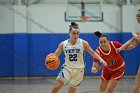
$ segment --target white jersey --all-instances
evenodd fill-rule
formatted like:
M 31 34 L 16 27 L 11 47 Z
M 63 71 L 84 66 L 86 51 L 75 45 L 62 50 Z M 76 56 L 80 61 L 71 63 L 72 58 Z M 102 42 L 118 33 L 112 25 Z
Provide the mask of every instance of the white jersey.
M 83 40 L 79 38 L 78 37 L 76 44 L 74 45 L 70 45 L 68 42 L 68 40 L 63 41 L 63 49 L 65 56 L 65 63 L 64 64 L 69 67 L 72 68 L 84 68 L 85 66 L 84 61 L 84 57 L 83 59 L 84 55 L 84 51 L 83 42 L 82 43 Z

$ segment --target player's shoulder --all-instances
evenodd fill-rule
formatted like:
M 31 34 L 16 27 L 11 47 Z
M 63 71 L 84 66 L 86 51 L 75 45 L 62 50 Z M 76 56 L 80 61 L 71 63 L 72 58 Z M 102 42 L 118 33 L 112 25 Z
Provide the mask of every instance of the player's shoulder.
M 67 44 L 69 39 L 67 39 L 63 41 L 59 44 L 59 46 L 63 46 L 63 45 Z
M 86 40 L 79 38 L 83 43 L 88 43 Z
M 62 44 L 67 43 L 68 43 L 68 40 L 70 39 L 67 39 L 61 42 Z
M 113 43 L 117 42 L 115 41 L 109 41 L 110 44 Z
M 122 44 L 120 42 L 116 41 L 110 41 L 109 43 L 114 45 L 118 44 Z
M 68 42 L 69 39 L 65 39 L 67 40 L 63 40 L 62 42 Z
M 84 39 L 80 38 L 78 38 L 78 41 L 84 41 Z
M 111 41 L 111 47 L 112 45 L 115 49 L 121 47 L 123 44 L 117 41 Z
M 99 45 L 95 50 L 97 52 L 99 52 L 101 48 Z

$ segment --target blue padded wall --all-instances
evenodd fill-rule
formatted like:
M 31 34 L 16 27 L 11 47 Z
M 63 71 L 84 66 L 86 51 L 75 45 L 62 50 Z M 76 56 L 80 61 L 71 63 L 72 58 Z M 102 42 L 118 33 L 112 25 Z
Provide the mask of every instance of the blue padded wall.
M 46 68 L 44 64 L 44 62 L 46 55 L 55 51 L 55 50 L 58 46 L 60 42 L 64 40 L 69 38 L 69 35 L 67 34 L 28 34 L 20 33 L 22 34 L 15 33 L 17 34 L 0 34 L 0 63 L 1 61 L 0 68 L 0 76 L 57 76 L 60 70 L 61 70 L 61 66 L 57 69 L 58 70 L 51 71 Z M 138 67 L 140 63 L 140 56 L 139 58 L 140 52 L 140 48 L 139 46 L 131 50 L 126 51 L 122 51 L 121 53 L 125 60 L 125 62 L 127 66 L 125 73 L 125 75 L 135 75 L 137 72 Z M 131 33 L 107 33 L 108 36 L 110 40 L 114 41 L 118 41 L 122 43 L 126 42 L 126 41 L 132 37 Z M 88 41 L 91 46 L 94 50 L 98 47 L 99 43 L 98 42 L 98 38 L 94 35 L 91 33 L 82 33 L 81 35 L 80 33 L 80 38 L 82 38 L 87 41 Z M 87 76 L 100 75 L 101 71 L 95 74 L 91 73 L 91 69 L 93 57 L 86 52 L 85 59 L 86 64 L 86 68 L 85 75 Z M 59 65 L 62 65 L 64 62 L 64 55 L 63 52 L 60 56 L 61 64 Z

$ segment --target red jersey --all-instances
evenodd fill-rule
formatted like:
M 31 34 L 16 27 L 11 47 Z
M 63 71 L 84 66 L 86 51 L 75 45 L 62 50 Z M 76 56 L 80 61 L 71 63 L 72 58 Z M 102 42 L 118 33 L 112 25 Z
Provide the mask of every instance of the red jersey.
M 102 50 L 100 46 L 96 49 L 96 52 L 100 55 L 103 60 L 107 62 L 108 66 L 108 69 L 112 71 L 114 71 L 120 68 L 125 65 L 124 60 L 120 54 L 121 53 L 116 53 L 116 48 L 118 48 L 122 46 L 122 44 L 116 41 L 110 41 L 109 43 L 110 49 L 108 53 L 107 51 L 107 53 Z M 95 57 L 93 60 L 95 62 L 99 62 L 99 59 L 98 61 Z

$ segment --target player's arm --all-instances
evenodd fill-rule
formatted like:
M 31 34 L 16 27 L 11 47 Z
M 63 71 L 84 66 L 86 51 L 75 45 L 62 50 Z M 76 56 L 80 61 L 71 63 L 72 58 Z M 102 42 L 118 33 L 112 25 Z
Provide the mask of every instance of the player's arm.
M 95 58 L 93 58 L 93 62 L 91 72 L 95 73 L 99 71 L 97 70 L 99 70 L 103 67 L 98 64 L 99 60 Z M 96 52 L 98 55 L 100 54 L 96 51 Z
M 122 50 L 129 50 L 135 48 L 138 44 L 138 43 L 134 37 L 133 37 L 125 43 L 119 47 L 118 46 L 116 51 L 119 52 Z
M 136 47 L 137 45 L 138 47 L 138 42 L 137 41 L 133 36 L 132 38 L 122 45 L 119 49 L 119 51 L 124 50 L 130 50 Z
M 58 47 L 54 53 L 50 53 L 50 54 L 46 56 L 54 55 L 58 56 L 59 58 L 59 56 L 62 52 L 63 48 L 63 43 L 61 42 Z
M 132 34 L 135 38 L 136 37 L 140 34 L 140 31 L 136 31 L 138 32 L 132 32 Z
M 95 58 L 97 59 L 106 66 L 107 66 L 107 63 L 94 51 L 90 46 L 87 41 L 83 40 L 83 45 L 86 51 L 90 54 Z
M 138 32 L 132 32 L 133 37 L 138 41 L 140 41 L 140 31 L 136 31 Z
M 138 47 L 138 43 L 135 39 L 133 42 L 133 43 L 128 46 L 124 49 L 122 50 L 130 50 L 136 47 L 137 45 Z
M 61 42 L 58 47 L 54 53 L 54 54 L 58 56 L 62 53 L 63 49 L 63 42 Z
M 125 43 L 119 48 L 122 50 L 126 50 L 128 46 L 130 46 L 133 42 L 135 38 L 133 37 Z

